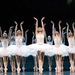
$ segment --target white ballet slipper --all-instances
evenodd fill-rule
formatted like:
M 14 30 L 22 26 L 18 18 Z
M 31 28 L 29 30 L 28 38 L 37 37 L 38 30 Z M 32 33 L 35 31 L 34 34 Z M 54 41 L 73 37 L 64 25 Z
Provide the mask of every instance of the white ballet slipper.
M 5 71 L 6 74 L 8 69 L 7 68 L 4 69 Z
M 26 70 L 24 69 L 26 68 L 22 67 L 23 72 Z
M 19 68 L 17 68 L 17 73 L 20 73 L 21 69 Z
M 43 69 L 44 68 L 39 68 L 39 73 L 41 73 L 42 75 Z
M 49 71 L 51 72 L 51 67 L 49 67 Z

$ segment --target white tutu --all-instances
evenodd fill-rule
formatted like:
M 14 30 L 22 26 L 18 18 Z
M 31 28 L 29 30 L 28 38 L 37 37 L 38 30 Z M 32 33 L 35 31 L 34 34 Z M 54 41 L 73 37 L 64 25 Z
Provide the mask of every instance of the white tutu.
M 67 54 L 69 53 L 65 53 L 61 56 L 64 57 L 70 56 Z
M 29 51 L 30 51 L 27 46 L 23 45 L 20 47 L 15 46 L 17 45 L 11 45 L 8 47 L 12 50 L 10 50 L 11 55 L 20 55 L 20 56 L 24 55 L 22 56 L 26 55 L 26 57 Z
M 47 53 L 44 55 L 52 57 L 53 56 L 55 55 L 52 53 Z
M 3 56 L 9 56 L 10 54 L 10 48 L 8 47 L 5 48 L 1 47 L 0 50 L 0 55 Z
M 68 47 L 64 45 L 60 45 L 59 47 L 54 46 L 52 52 L 52 53 L 60 55 L 62 55 L 66 53 L 68 53 Z
M 48 51 L 52 49 L 52 46 L 48 44 L 41 44 L 43 45 L 35 44 L 30 44 L 32 45 L 28 45 L 28 46 L 33 53 L 37 53 L 37 51 L 45 52 L 46 53 L 51 51 Z
M 69 50 L 68 49 L 68 53 L 75 53 L 75 46 L 71 48 L 71 47 L 68 46 Z

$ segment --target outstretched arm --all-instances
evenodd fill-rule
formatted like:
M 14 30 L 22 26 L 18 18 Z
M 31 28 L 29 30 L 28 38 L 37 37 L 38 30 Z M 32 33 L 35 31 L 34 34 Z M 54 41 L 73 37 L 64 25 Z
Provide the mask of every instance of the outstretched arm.
M 37 35 L 38 23 L 38 19 L 34 17 L 34 18 L 36 21 L 36 33 L 35 31 L 36 35 Z
M 26 30 L 25 33 L 25 41 L 27 44 L 27 34 L 28 30 Z
M 33 42 L 35 35 L 33 31 L 32 34 L 33 32 L 32 41 L 32 45 L 33 43 Z
M 69 26 L 69 25 L 66 21 L 67 29 L 67 40 L 69 37 L 69 32 L 68 34 Z
M 1 26 L 0 29 L 1 39 L 2 41 L 2 33 Z
M 52 31 L 52 35 L 54 39 L 54 22 L 52 20 L 51 23 L 53 24 Z
M 22 39 L 24 35 L 23 33 L 23 29 L 22 25 L 24 22 L 23 20 L 20 24 L 20 26 L 22 34 Z
M 44 36 L 45 32 L 44 26 L 45 26 L 43 22 L 43 21 L 45 18 L 44 16 L 41 20 L 42 28 L 43 30 L 43 34 Z
M 14 22 L 16 24 L 15 29 L 15 37 L 16 39 L 16 35 L 17 31 L 16 33 L 18 24 L 15 20 Z
M 75 22 L 73 22 L 72 27 L 73 27 L 74 35 L 74 40 L 75 38 L 75 30 L 74 26 Z
M 60 25 L 62 21 L 59 21 L 59 25 L 58 23 L 59 27 L 59 35 L 61 39 L 61 26 Z
M 9 30 L 8 37 L 8 41 L 10 41 L 11 37 L 12 30 L 13 26 L 11 26 Z

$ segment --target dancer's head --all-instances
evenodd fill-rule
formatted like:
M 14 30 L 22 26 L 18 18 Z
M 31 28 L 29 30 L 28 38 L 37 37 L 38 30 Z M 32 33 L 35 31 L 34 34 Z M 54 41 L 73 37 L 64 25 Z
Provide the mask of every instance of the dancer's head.
M 21 31 L 19 29 L 17 32 L 17 35 L 21 35 Z
M 55 31 L 55 36 L 58 36 L 58 31 Z
M 69 32 L 69 37 L 72 37 L 72 32 Z
M 7 34 L 5 30 L 3 33 L 3 38 L 6 38 L 7 36 Z
M 48 40 L 51 40 L 51 36 L 48 36 Z
M 40 27 L 37 29 L 38 33 L 42 33 L 42 31 L 43 31 L 41 27 Z

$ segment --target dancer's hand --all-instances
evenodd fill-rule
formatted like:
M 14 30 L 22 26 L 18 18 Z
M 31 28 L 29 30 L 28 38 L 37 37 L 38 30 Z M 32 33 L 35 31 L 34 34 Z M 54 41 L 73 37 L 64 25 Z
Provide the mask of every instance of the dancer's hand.
M 38 19 L 35 17 L 34 18 L 37 22 Z
M 44 17 L 40 20 L 42 21 L 46 18 Z

